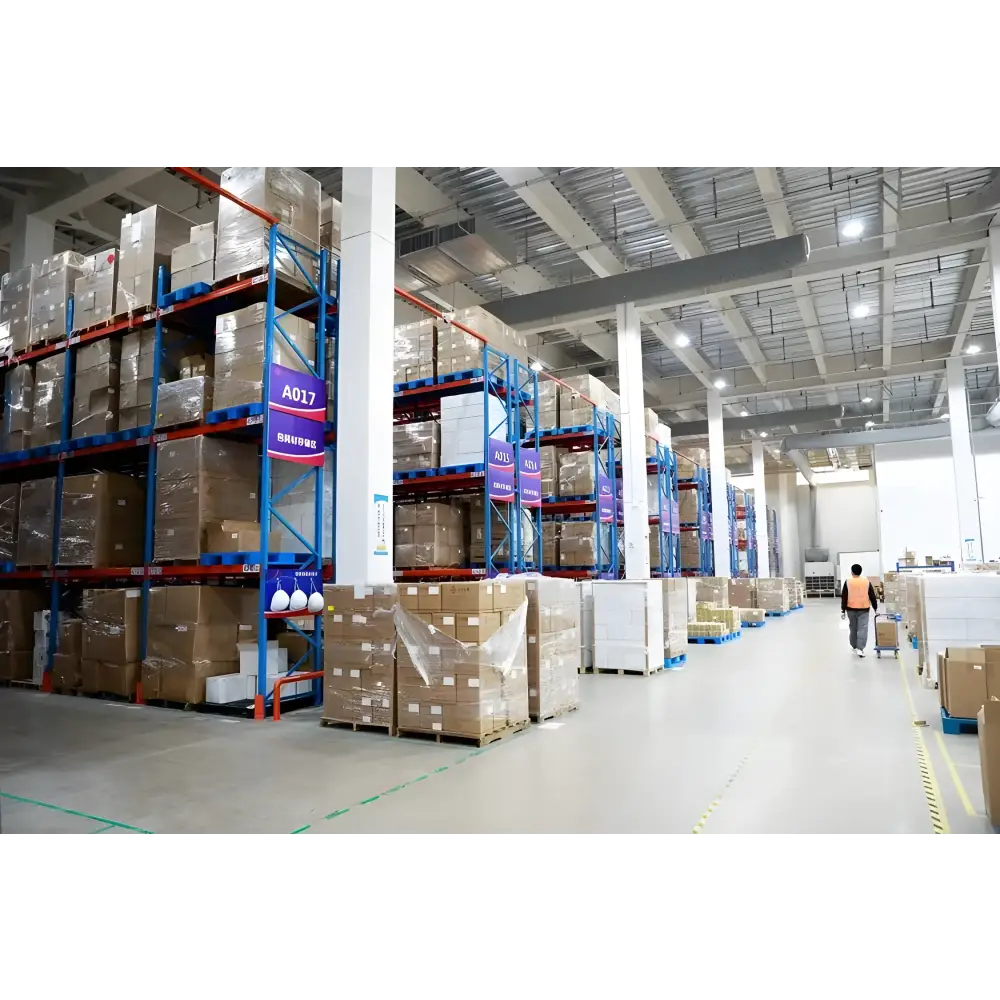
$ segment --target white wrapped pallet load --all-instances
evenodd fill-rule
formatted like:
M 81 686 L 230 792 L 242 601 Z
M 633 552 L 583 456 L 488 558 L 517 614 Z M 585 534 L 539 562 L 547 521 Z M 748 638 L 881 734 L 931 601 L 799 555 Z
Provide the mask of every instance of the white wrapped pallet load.
M 598 670 L 622 670 L 649 674 L 663 668 L 663 594 L 661 581 L 593 581 L 594 607 L 594 667 Z

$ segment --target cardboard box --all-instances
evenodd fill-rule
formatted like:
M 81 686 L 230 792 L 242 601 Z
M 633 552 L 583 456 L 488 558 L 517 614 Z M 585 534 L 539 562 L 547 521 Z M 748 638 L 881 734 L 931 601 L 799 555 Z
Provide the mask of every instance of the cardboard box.
M 88 475 L 68 476 L 64 478 L 61 513 L 58 564 L 63 566 L 122 567 L 141 564 L 143 560 L 143 544 L 145 496 L 141 482 L 128 476 L 101 472 Z
M 899 644 L 898 629 L 897 623 L 893 620 L 884 620 L 880 619 L 875 622 L 875 646 L 885 648 L 898 648 Z
M 57 653 L 53 655 L 52 680 L 53 689 L 57 691 L 77 690 L 82 684 L 81 659 L 79 655 L 72 655 Z
M 261 548 L 261 528 L 259 523 L 252 521 L 227 520 L 209 522 L 206 528 L 206 544 L 208 552 L 258 552 Z M 276 551 L 279 543 L 277 534 L 273 531 L 269 538 L 269 547 L 272 552 Z
M 153 205 L 139 212 L 126 214 L 122 220 L 117 285 L 115 292 L 115 314 L 120 315 L 128 312 L 143 311 L 156 304 L 156 274 L 160 266 L 170 270 L 170 255 L 173 249 L 189 241 L 190 222 L 158 205 Z
M 986 813 L 993 827 L 1000 826 L 1000 702 L 988 701 L 980 709 L 977 714 L 980 763 Z
M 82 627 L 82 655 L 85 660 L 122 664 L 138 662 L 140 645 L 140 617 L 141 591 L 137 588 L 83 591 L 81 603 Z
M 16 559 L 17 566 L 38 567 L 49 566 L 52 561 L 54 514 L 56 503 L 56 478 L 30 480 L 21 484 Z
M 957 718 L 975 719 L 980 708 L 987 700 L 987 683 L 985 650 L 978 648 L 965 648 L 949 647 L 945 661 L 945 680 L 943 685 L 939 683 L 939 690 L 943 706 L 950 715 Z

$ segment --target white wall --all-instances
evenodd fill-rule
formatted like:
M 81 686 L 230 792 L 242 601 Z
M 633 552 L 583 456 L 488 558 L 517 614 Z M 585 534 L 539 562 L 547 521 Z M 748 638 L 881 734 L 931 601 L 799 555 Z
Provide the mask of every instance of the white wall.
M 869 482 L 796 487 L 800 534 L 803 547 L 809 546 L 810 504 L 810 489 L 815 493 L 815 528 L 813 546 L 829 549 L 831 561 L 836 562 L 839 552 L 875 551 L 879 549 L 879 523 L 877 490 L 873 478 Z
M 993 560 L 1000 558 L 1000 433 L 992 431 L 972 435 L 979 501 L 979 512 L 981 527 L 984 559 Z
M 770 475 L 766 477 L 766 495 L 767 505 L 775 510 L 778 519 L 779 537 L 779 549 L 781 564 L 781 575 L 801 578 L 803 574 L 803 554 L 798 512 L 796 478 L 796 473 L 784 473 L 779 475 Z M 773 567 L 771 573 L 775 576 Z

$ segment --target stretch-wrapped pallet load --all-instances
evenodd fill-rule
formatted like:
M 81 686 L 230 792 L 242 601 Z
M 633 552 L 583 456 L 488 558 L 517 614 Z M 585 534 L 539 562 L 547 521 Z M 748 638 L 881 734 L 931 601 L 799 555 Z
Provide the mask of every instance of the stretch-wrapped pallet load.
M 608 525 L 598 524 L 592 521 L 563 521 L 559 526 L 559 565 L 564 568 L 591 567 L 597 565 L 601 554 L 601 542 L 602 538 L 606 541 L 609 536 Z
M 691 479 L 695 477 L 697 468 L 708 468 L 708 453 L 702 448 L 685 448 L 683 452 L 675 451 L 677 466 L 677 474 L 679 479 Z M 682 523 L 685 518 L 681 517 Z
M 170 266 L 170 290 L 174 291 L 196 284 L 212 284 L 215 279 L 215 223 L 190 226 L 189 241 L 171 249 Z
M 681 531 L 680 536 L 680 554 L 681 568 L 687 570 L 699 570 L 701 563 L 701 554 L 698 533 L 691 531 Z
M 81 683 L 84 693 L 108 693 L 127 698 L 135 694 L 140 674 L 141 589 L 96 589 L 83 591 L 80 609 L 83 622 L 82 635 Z
M 558 411 L 559 384 L 551 379 L 539 376 L 537 386 L 537 417 L 539 430 L 555 429 L 560 426 L 559 410 Z
M 82 661 L 83 623 L 81 619 L 60 614 L 59 619 L 59 635 L 52 665 L 52 688 L 55 693 L 65 693 L 78 690 L 82 683 Z
M 144 698 L 198 705 L 206 700 L 206 684 L 209 677 L 240 674 L 240 654 L 237 644 L 256 639 L 259 591 L 254 588 L 227 588 L 195 585 L 152 588 L 149 598 L 149 622 L 146 657 L 141 668 Z M 236 700 L 249 696 L 237 692 Z M 241 690 L 248 691 L 245 682 Z
M 664 659 L 671 659 L 686 654 L 688 634 L 688 589 L 686 580 L 679 578 L 664 578 L 659 581 L 662 589 L 664 636 Z
M 544 521 L 542 525 L 542 566 L 547 568 L 560 566 L 559 548 L 560 524 L 556 522 Z
M 593 581 L 594 609 L 594 668 L 600 670 L 616 669 L 649 674 L 663 667 L 663 597 L 662 580 L 648 581 Z
M 192 423 L 202 423 L 209 411 L 215 408 L 213 401 L 214 379 L 207 375 L 197 375 L 160 385 L 157 394 L 157 410 L 154 424 L 155 428 L 166 428 Z
M 543 500 L 559 496 L 559 457 L 562 450 L 554 446 L 544 446 L 539 449 L 541 482 L 541 496 Z
M 32 656 L 34 637 L 33 627 L 35 614 L 43 609 L 43 598 L 41 593 L 32 590 L 0 590 L 0 680 L 31 680 L 33 675 Z
M 51 565 L 52 557 L 54 521 L 57 481 L 55 477 L 38 480 L 30 480 L 21 484 L 19 518 L 16 552 L 16 562 L 19 567 L 45 567 Z
M 114 247 L 85 258 L 81 274 L 74 281 L 74 305 L 72 331 L 77 332 L 105 322 L 113 318 L 115 292 L 117 287 L 119 254 Z
M 886 612 L 890 614 L 904 616 L 906 609 L 906 600 L 904 575 L 893 571 L 885 572 L 884 581 L 884 600 Z
M 758 624 L 764 622 L 765 618 L 765 610 L 753 607 L 740 607 L 740 623 L 745 623 Z
M 20 353 L 25 351 L 30 347 L 29 334 L 32 312 L 31 306 L 34 283 L 38 270 L 37 265 L 31 264 L 4 275 L 0 284 L 0 354 L 7 355 Z
M 138 212 L 126 214 L 122 221 L 118 276 L 115 298 L 115 315 L 147 310 L 156 306 L 157 274 L 160 265 L 169 271 L 171 251 L 187 241 L 190 233 L 190 222 L 158 205 L 152 205 Z
M 440 467 L 440 423 L 434 420 L 393 425 L 393 463 L 394 473 L 422 469 L 435 469 Z
M 728 625 L 717 621 L 697 620 L 688 624 L 688 633 L 690 638 L 720 638 L 726 635 L 731 631 Z
M 734 579 L 728 581 L 728 606 L 740 608 L 757 608 L 757 601 L 758 580 L 754 579 Z
M 495 733 L 524 727 L 529 717 L 526 638 L 527 604 L 524 581 L 518 580 L 418 585 L 416 594 L 402 594 L 396 611 L 398 696 L 396 700 L 399 731 L 431 732 L 480 740 Z
M 436 336 L 436 370 L 439 375 L 481 369 L 483 368 L 483 343 L 475 337 L 450 324 L 438 326 Z
M 33 422 L 34 369 L 31 364 L 22 364 L 7 370 L 4 383 L 3 441 L 0 445 L 0 451 L 9 452 L 29 449 L 32 445 L 31 434 Z
M 579 669 L 581 665 L 581 642 L 579 585 L 573 581 L 555 578 L 529 577 L 524 581 L 528 603 L 526 631 L 529 712 L 532 719 L 538 722 L 579 707 Z
M 151 426 L 151 407 L 155 365 L 155 329 L 150 328 L 129 333 L 122 338 L 119 375 L 119 430 Z M 163 328 L 161 336 L 161 350 L 159 376 L 160 384 L 178 379 L 181 360 L 191 345 L 187 337 L 175 331 Z
M 591 375 L 570 376 L 558 388 L 558 402 L 560 426 L 567 427 L 582 425 L 594 425 L 594 403 L 600 411 L 610 410 L 613 394 L 602 381 Z M 604 418 L 599 412 L 598 421 Z
M 594 612 L 593 581 L 586 580 L 579 582 L 580 598 L 580 614 L 581 628 L 580 632 L 581 644 L 581 665 L 584 670 L 592 670 L 594 665 Z
M 259 512 L 257 447 L 251 443 L 225 441 L 207 436 L 195 436 L 157 444 L 157 465 L 154 540 L 154 561 L 197 561 L 205 550 L 205 533 L 208 523 L 226 518 L 255 522 Z
M 789 611 L 791 606 L 791 596 L 788 578 L 760 578 L 757 582 L 757 606 L 766 611 Z
M 575 452 L 566 450 L 558 455 L 558 481 L 559 497 L 568 497 L 593 496 L 596 491 L 595 468 L 595 457 L 593 452 L 583 451 Z
M 796 579 L 791 579 L 791 583 L 793 590 L 793 606 L 804 606 L 805 590 L 804 582 Z
M 63 482 L 58 553 L 58 564 L 62 566 L 124 567 L 142 564 L 143 558 L 145 491 L 140 480 L 116 473 L 100 472 L 65 477 Z
M 19 520 L 21 485 L 16 483 L 0 484 L 0 563 L 13 562 L 15 558 Z
M 68 304 L 74 293 L 76 280 L 85 274 L 86 257 L 70 250 L 42 261 L 34 278 L 31 296 L 31 316 L 29 332 L 29 344 L 33 346 L 60 339 L 67 334 L 67 316 Z
M 680 524 L 697 524 L 699 520 L 699 511 L 698 494 L 696 490 L 692 489 L 686 489 L 678 492 L 678 516 Z
M 393 355 L 394 375 L 394 384 L 435 377 L 436 373 L 436 326 L 434 320 L 428 319 L 412 323 L 399 325 L 394 328 L 394 351 Z
M 266 303 L 261 302 L 217 317 L 215 327 L 213 409 L 222 409 L 262 401 L 266 336 Z M 316 356 L 315 326 L 295 315 L 287 315 L 279 321 L 286 336 L 276 331 L 273 339 L 272 362 L 307 375 L 311 373 L 298 354 L 314 364 Z M 298 351 L 289 344 L 289 339 Z
M 324 687 L 323 720 L 384 727 L 392 732 L 394 728 L 394 701 L 396 693 L 396 636 L 394 611 L 397 601 L 397 587 L 392 584 L 379 586 L 346 586 L 326 585 L 323 590 L 325 606 L 323 624 L 324 650 Z
M 461 508 L 444 503 L 397 504 L 394 515 L 394 565 L 400 568 L 443 567 L 458 567 L 464 565 L 466 557 L 464 516 Z
M 646 457 L 655 461 L 656 455 L 656 447 L 659 440 L 659 429 L 661 425 L 659 417 L 655 411 L 647 407 L 644 411 Z
M 711 603 L 718 607 L 724 608 L 730 606 L 729 591 L 730 578 L 720 577 L 706 577 L 697 579 L 696 586 L 696 601 Z
M 486 404 L 482 393 L 469 394 L 443 397 L 440 402 L 440 467 L 445 468 L 469 464 L 484 464 L 487 460 L 485 453 L 487 437 L 507 441 L 506 412 L 503 403 L 493 395 L 486 397 Z
M 58 443 L 62 438 L 62 426 L 65 360 L 64 353 L 39 359 L 35 365 L 32 414 L 31 447 L 37 447 Z
M 321 216 L 320 205 L 322 195 L 320 182 L 300 169 L 292 167 L 229 167 L 222 175 L 220 183 L 224 190 L 278 219 L 280 232 L 317 253 L 319 249 Z M 218 237 L 215 272 L 218 281 L 267 266 L 269 258 L 269 224 L 224 196 L 219 198 Z M 308 285 L 298 266 L 306 269 L 314 283 L 318 281 L 319 260 L 297 251 L 294 260 L 279 241 L 276 253 L 276 269 L 281 278 L 302 285 Z
M 122 344 L 118 339 L 105 338 L 80 346 L 76 352 L 74 380 L 71 438 L 77 438 L 114 432 L 119 429 L 120 398 L 120 367 Z

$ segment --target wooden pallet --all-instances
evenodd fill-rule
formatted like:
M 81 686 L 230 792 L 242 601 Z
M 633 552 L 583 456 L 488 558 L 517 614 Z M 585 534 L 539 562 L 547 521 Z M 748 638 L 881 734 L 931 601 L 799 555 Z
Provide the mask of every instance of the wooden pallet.
M 653 668 L 640 670 L 636 669 L 612 668 L 594 668 L 593 672 L 599 674 L 624 676 L 622 675 L 649 676 L 665 669 L 664 664 L 659 664 Z
M 0 687 L 18 687 L 38 690 L 40 685 L 29 679 L 0 679 Z
M 356 732 L 370 732 L 392 736 L 396 735 L 395 727 L 392 723 L 383 724 L 365 723 L 352 721 L 321 718 L 320 726 L 344 729 Z
M 440 731 L 434 731 L 411 729 L 404 727 L 397 727 L 397 736 L 420 738 L 440 743 L 456 743 L 466 745 L 473 745 L 481 748 L 525 730 L 529 725 L 528 721 L 510 725 L 501 730 L 479 737 Z
M 552 712 L 544 713 L 532 713 L 530 717 L 533 723 L 538 723 L 543 722 L 560 717 L 574 711 L 578 710 L 579 705 L 568 706 Z

